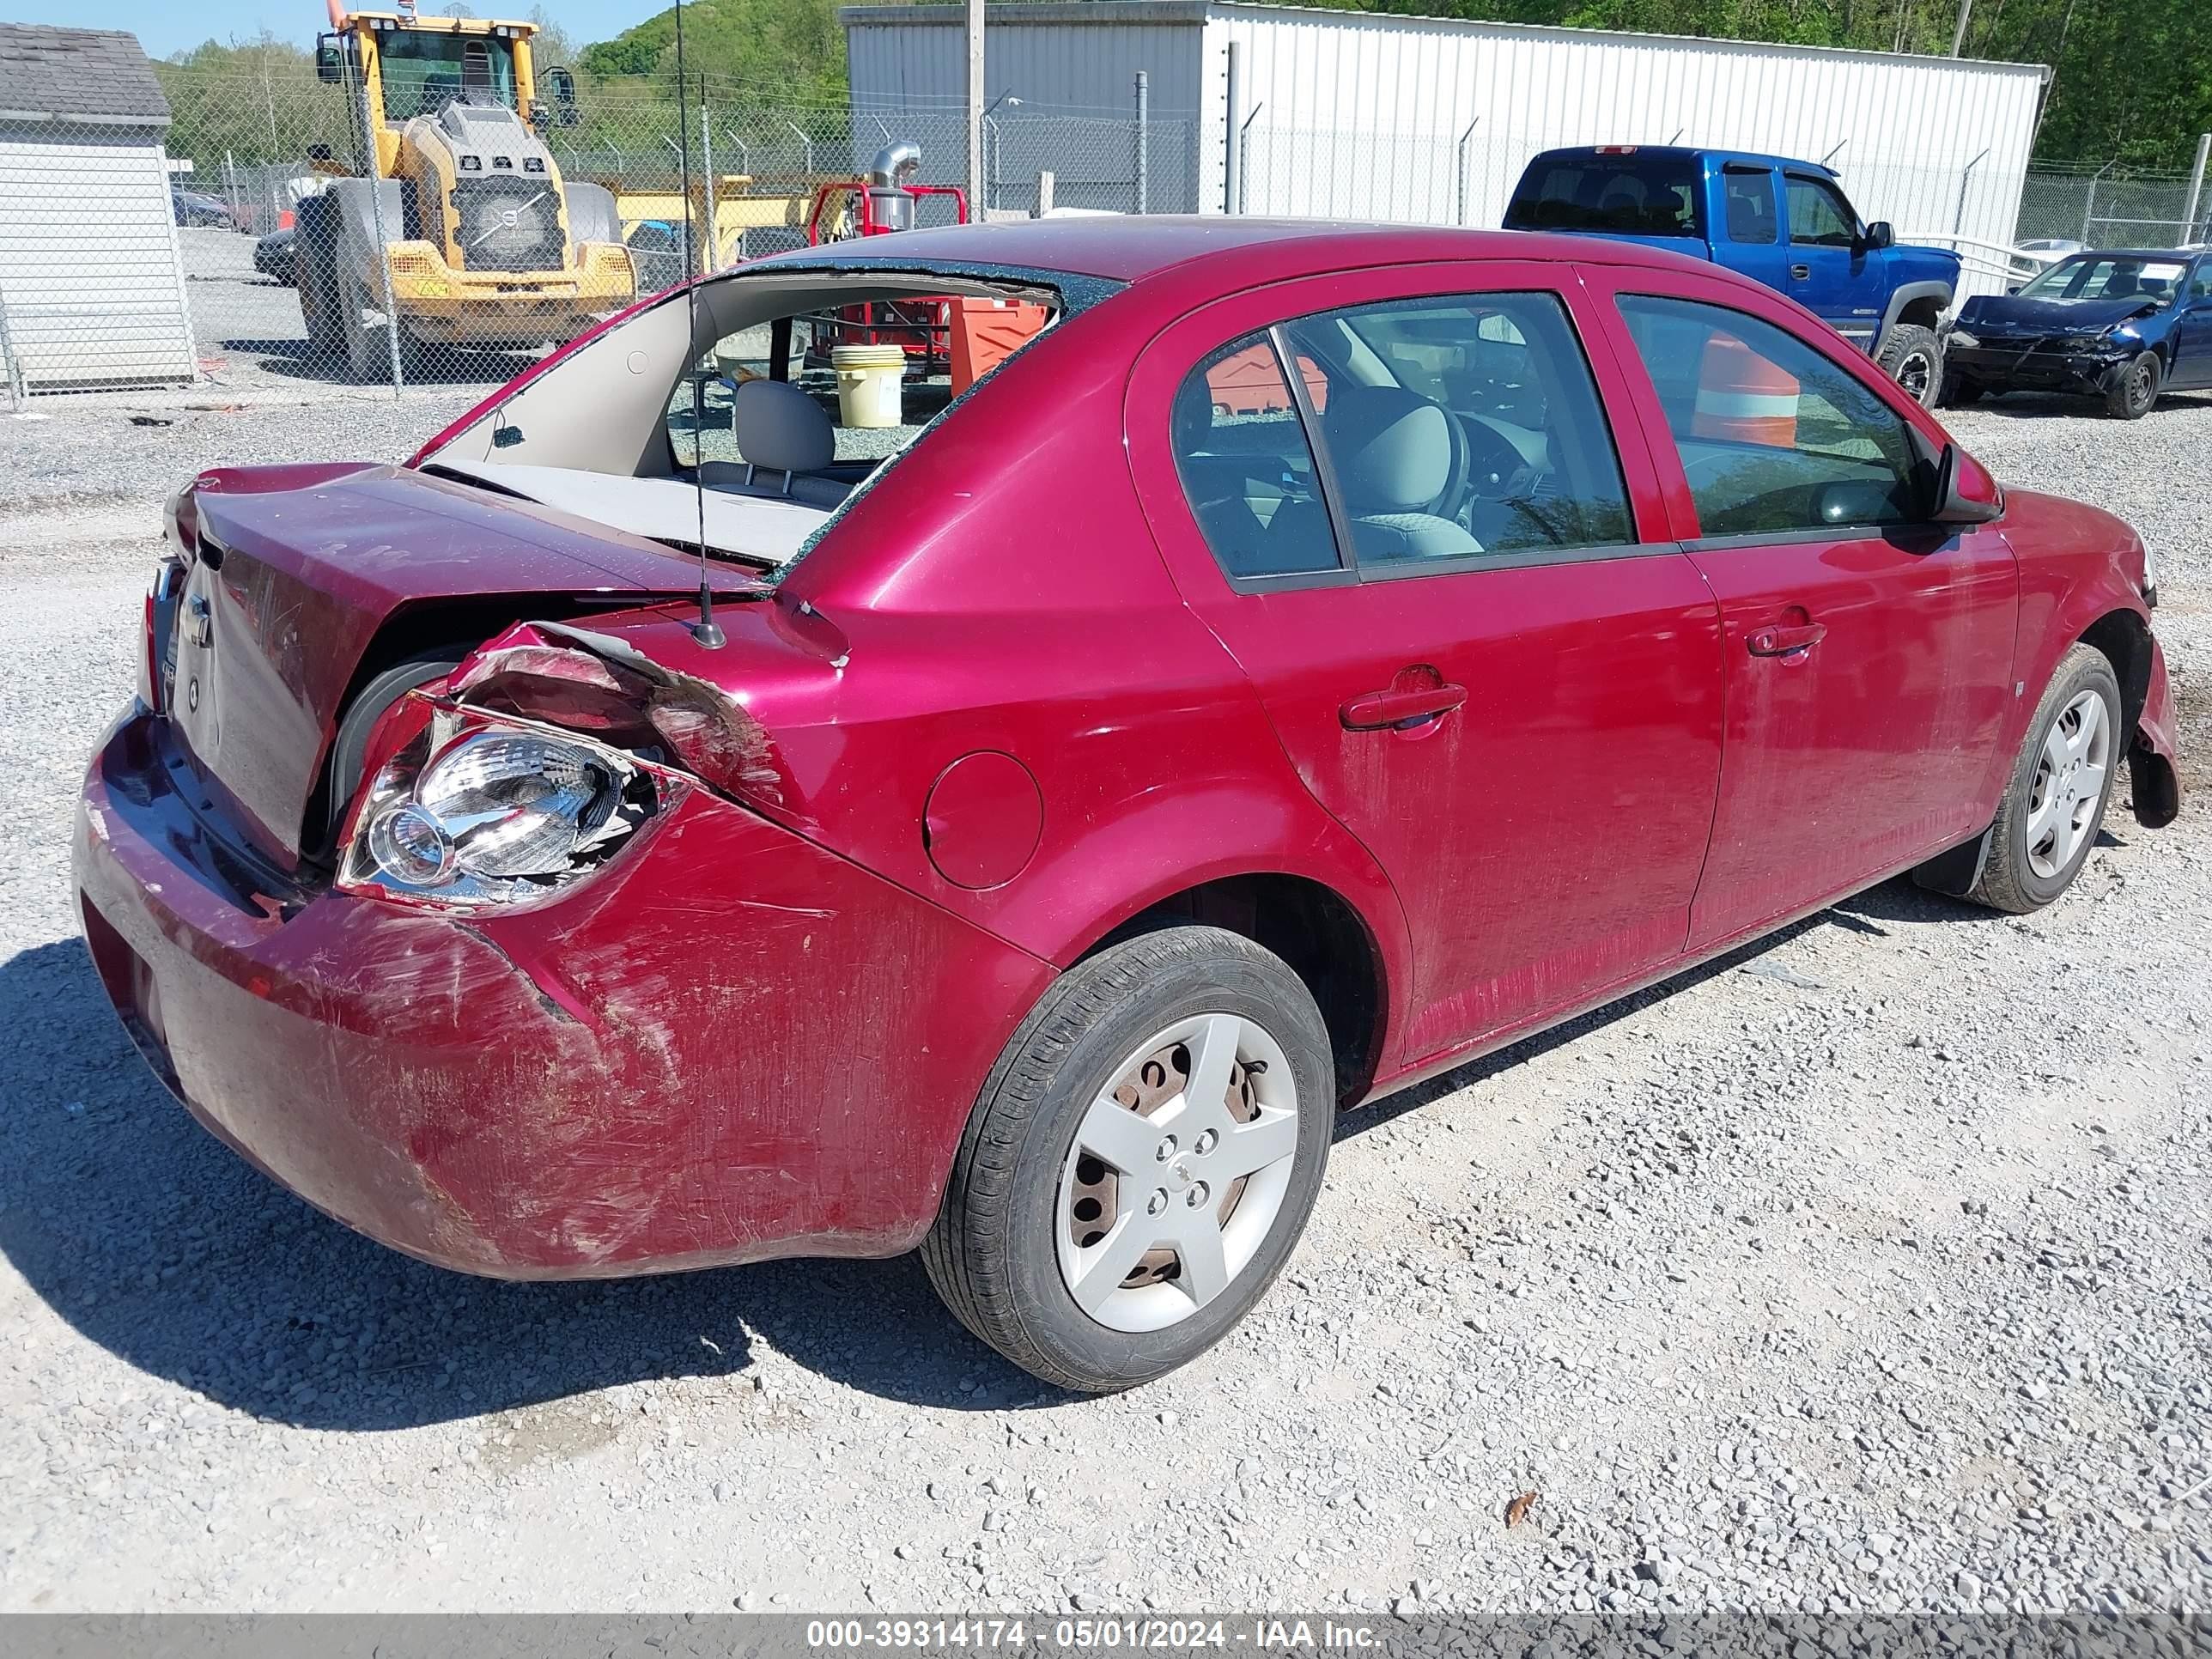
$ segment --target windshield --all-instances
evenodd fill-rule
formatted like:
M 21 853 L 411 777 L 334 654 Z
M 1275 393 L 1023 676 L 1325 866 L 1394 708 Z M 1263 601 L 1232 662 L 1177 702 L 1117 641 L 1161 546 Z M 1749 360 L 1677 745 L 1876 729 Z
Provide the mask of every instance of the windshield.
M 1660 237 L 1701 236 L 1694 160 L 1687 155 L 1631 153 L 1537 158 L 1523 175 L 1504 222 L 1509 228 L 1585 231 Z
M 2129 256 L 2093 256 L 2066 260 L 2043 272 L 2019 290 L 2021 297 L 2066 301 L 2148 299 L 2163 303 L 2173 298 L 2185 268 L 2185 262 Z
M 472 34 L 386 31 L 376 33 L 386 121 L 398 123 L 419 115 L 434 114 L 451 102 L 460 101 L 516 107 L 513 43 L 499 38 Z

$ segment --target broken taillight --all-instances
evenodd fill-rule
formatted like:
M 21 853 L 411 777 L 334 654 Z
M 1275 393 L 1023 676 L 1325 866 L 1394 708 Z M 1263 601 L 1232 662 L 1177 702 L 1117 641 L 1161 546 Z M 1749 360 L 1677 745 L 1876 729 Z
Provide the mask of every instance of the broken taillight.
M 684 781 L 621 750 L 557 729 L 493 718 L 410 693 L 380 720 L 371 746 L 386 753 L 350 813 L 338 884 L 340 890 L 460 908 L 523 903 L 552 896 L 607 861 L 648 818 L 672 805 L 690 787 Z
M 175 675 L 176 618 L 185 584 L 185 566 L 173 553 L 165 553 L 159 563 L 144 599 L 143 648 L 140 669 L 139 699 L 156 714 L 167 712 Z

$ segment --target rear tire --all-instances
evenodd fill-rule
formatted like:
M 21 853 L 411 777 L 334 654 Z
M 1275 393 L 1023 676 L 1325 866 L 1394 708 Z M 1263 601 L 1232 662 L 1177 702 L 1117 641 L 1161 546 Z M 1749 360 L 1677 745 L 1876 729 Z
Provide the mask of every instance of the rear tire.
M 1297 1243 L 1322 1182 L 1334 1121 L 1328 1032 L 1306 986 L 1281 959 L 1236 933 L 1185 926 L 1127 939 L 1078 964 L 1048 989 L 994 1066 L 963 1136 L 936 1224 L 921 1250 L 933 1285 L 960 1322 L 1014 1364 L 1063 1389 L 1105 1393 L 1146 1382 L 1192 1359 L 1230 1332 L 1264 1293 Z
M 336 203 L 325 196 L 303 197 L 295 212 L 294 276 L 312 356 L 321 363 L 336 363 L 346 347 L 336 266 L 337 240 Z
M 1875 359 L 1880 367 L 1923 408 L 1932 408 L 1944 378 L 1944 355 L 1941 340 L 1932 329 L 1921 325 L 1899 323 L 1885 331 L 1878 344 Z
M 2145 351 L 2123 369 L 2106 394 L 2106 410 L 2113 417 L 2124 420 L 2137 420 L 2149 412 L 2157 401 L 2163 386 L 2164 367 L 2155 352 Z
M 2026 914 L 2057 900 L 2075 880 L 2100 832 L 2119 763 L 2127 752 L 2118 681 L 2111 661 L 2094 647 L 2078 642 L 2063 656 L 2030 721 L 1992 830 L 1981 876 L 1967 896 L 1972 901 L 2008 914 Z

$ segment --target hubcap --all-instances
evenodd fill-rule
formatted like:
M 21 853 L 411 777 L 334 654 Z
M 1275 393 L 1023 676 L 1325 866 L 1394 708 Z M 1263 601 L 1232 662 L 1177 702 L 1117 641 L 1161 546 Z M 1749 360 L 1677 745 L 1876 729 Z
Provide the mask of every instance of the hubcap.
M 1908 355 L 1899 362 L 1896 376 L 1899 386 L 1917 400 L 1924 402 L 1926 394 L 1932 380 L 1933 364 L 1924 354 L 1915 352 Z
M 2066 705 L 2045 736 L 2031 790 L 2025 838 L 2029 867 L 2039 878 L 2054 879 L 2069 867 L 2087 837 L 2101 803 L 2109 774 L 2112 733 L 2105 701 L 2094 690 L 2083 690 Z
M 1249 1266 L 1280 1214 L 1297 1152 L 1298 1103 L 1290 1065 L 1276 1041 L 1259 1024 L 1235 1014 L 1209 1013 L 1186 1018 L 1153 1036 L 1130 1055 L 1087 1108 L 1066 1158 L 1059 1190 L 1056 1255 L 1063 1281 L 1080 1308 L 1103 1326 L 1128 1333 L 1156 1330 L 1181 1322 L 1219 1296 Z

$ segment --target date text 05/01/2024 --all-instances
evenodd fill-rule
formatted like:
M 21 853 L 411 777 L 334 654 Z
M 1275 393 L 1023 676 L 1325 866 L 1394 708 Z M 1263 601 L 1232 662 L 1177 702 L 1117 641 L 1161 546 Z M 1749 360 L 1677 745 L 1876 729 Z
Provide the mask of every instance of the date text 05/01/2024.
M 809 1620 L 805 1639 L 810 1649 L 910 1650 L 1019 1649 L 1034 1645 L 1072 1651 L 1239 1650 L 1257 1653 L 1309 1650 L 1363 1651 L 1378 1645 L 1371 1626 L 1296 1618 L 1211 1619 L 1128 1618 L 1065 1618 L 1051 1620 L 981 1616 L 933 1619 L 832 1619 Z

